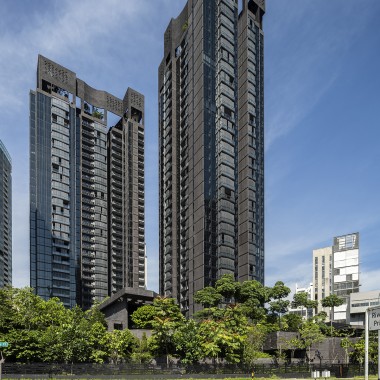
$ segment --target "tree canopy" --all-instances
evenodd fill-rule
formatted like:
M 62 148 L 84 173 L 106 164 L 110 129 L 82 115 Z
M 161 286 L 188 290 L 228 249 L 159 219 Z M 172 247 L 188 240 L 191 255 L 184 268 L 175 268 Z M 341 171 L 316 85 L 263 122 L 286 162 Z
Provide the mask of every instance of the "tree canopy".
M 66 309 L 57 297 L 46 301 L 34 294 L 33 290 L 29 288 L 18 289 L 10 287 L 0 288 L 0 340 L 9 342 L 9 346 L 3 350 L 7 360 L 22 362 L 53 362 L 72 363 L 76 362 L 103 363 L 107 362 L 117 364 L 128 361 L 140 363 L 148 363 L 154 358 L 165 357 L 168 364 L 172 356 L 184 364 L 193 364 L 204 361 L 252 364 L 257 358 L 265 356 L 262 349 L 265 339 L 269 333 L 282 330 L 297 332 L 297 336 L 283 343 L 282 347 L 293 352 L 302 349 L 307 351 L 310 360 L 312 345 L 323 340 L 326 335 L 332 335 L 325 323 L 326 313 L 322 312 L 307 320 L 296 314 L 286 314 L 290 301 L 287 299 L 291 290 L 280 280 L 272 287 L 267 287 L 254 280 L 237 283 L 232 275 L 225 275 L 216 281 L 214 286 L 206 287 L 195 294 L 194 300 L 204 308 L 189 319 L 184 318 L 175 299 L 164 297 L 157 297 L 152 304 L 140 307 L 130 316 L 135 327 L 153 331 L 148 339 L 146 335 L 138 339 L 128 330 L 107 331 L 106 321 L 97 304 L 85 312 L 78 307 Z M 343 339 L 346 355 L 350 354 L 353 360 L 361 361 L 362 356 L 362 340 L 354 343 Z M 306 293 L 296 293 L 291 306 L 308 308 L 317 306 L 314 301 L 309 300 Z M 329 296 L 323 302 L 323 307 L 337 307 L 341 302 L 340 298 Z M 348 334 L 340 332 L 344 339 Z

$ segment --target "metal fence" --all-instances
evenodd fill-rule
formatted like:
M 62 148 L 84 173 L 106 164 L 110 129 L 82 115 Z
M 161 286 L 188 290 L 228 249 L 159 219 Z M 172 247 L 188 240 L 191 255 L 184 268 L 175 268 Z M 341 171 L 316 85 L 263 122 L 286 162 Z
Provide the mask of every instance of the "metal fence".
M 312 371 L 322 371 L 326 370 L 330 371 L 331 375 L 339 378 L 343 378 L 364 375 L 364 367 L 359 365 L 332 364 L 328 365 L 324 364 L 320 365 L 296 364 L 287 365 L 265 364 L 257 364 L 251 367 L 241 365 L 219 364 L 175 365 L 174 364 L 167 366 L 163 365 L 139 364 L 124 363 L 116 365 L 114 364 L 88 364 L 84 363 L 77 364 L 33 363 L 5 363 L 3 366 L 3 375 L 7 378 L 36 378 L 40 379 L 45 378 L 83 378 L 144 379 L 161 379 L 198 378 L 202 377 L 217 378 L 231 377 L 252 378 L 252 371 L 255 377 L 267 377 L 276 376 L 282 378 L 311 378 Z M 369 370 L 369 374 L 377 374 L 377 365 L 370 365 Z

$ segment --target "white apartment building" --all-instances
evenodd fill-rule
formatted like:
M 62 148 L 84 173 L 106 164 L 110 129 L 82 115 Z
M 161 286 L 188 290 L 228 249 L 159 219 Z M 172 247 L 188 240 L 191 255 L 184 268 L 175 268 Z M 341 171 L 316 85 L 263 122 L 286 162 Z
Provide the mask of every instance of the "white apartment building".
M 312 317 L 314 312 L 314 310 L 309 308 L 309 309 L 303 307 L 300 307 L 296 308 L 289 308 L 288 313 L 292 314 L 296 314 L 300 315 L 303 319 L 307 319 Z M 314 300 L 314 294 L 313 283 L 309 283 L 311 284 L 307 287 L 298 287 L 298 284 L 296 284 L 295 294 L 302 293 L 307 293 L 308 297 L 308 300 Z
M 328 321 L 332 320 L 337 321 L 346 321 L 346 312 L 350 294 L 359 292 L 359 232 L 350 234 L 334 237 L 333 246 L 313 250 L 313 277 L 314 299 L 319 301 L 318 312 L 325 311 L 328 316 Z M 335 294 L 345 300 L 344 304 L 334 308 L 334 315 L 332 315 L 332 310 L 322 308 L 320 301 L 331 294 Z

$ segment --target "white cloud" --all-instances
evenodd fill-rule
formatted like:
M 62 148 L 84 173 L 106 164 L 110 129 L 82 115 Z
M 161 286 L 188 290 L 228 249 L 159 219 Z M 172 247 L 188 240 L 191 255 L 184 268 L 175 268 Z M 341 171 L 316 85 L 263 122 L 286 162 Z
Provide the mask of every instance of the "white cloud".
M 142 2 L 113 0 L 106 1 L 94 0 L 86 0 L 79 2 L 69 0 L 54 3 L 50 6 L 56 5 L 50 12 L 44 12 L 36 9 L 35 13 L 31 15 L 30 19 L 19 32 L 12 33 L 1 33 L 0 44 L 2 48 L 2 59 L 0 63 L 0 94 L 1 106 L 4 110 L 13 111 L 20 106 L 21 102 L 35 77 L 33 74 L 36 70 L 37 54 L 40 53 L 58 61 L 64 57 L 64 61 L 82 60 L 84 62 L 91 62 L 104 55 L 104 43 L 111 44 L 113 31 L 116 35 L 121 33 L 120 23 L 130 24 L 137 13 L 143 9 Z
M 277 139 L 287 134 L 301 122 L 318 103 L 324 95 L 334 83 L 338 74 L 334 74 L 325 82 L 319 87 L 314 84 L 296 77 L 292 80 L 286 81 L 287 85 L 286 88 L 280 89 L 276 93 L 276 97 L 281 98 L 281 104 L 274 105 L 268 110 L 269 118 L 267 125 L 266 146 L 267 151 Z M 271 113 L 271 109 L 276 111 Z M 318 62 L 315 59 L 314 63 Z
M 0 44 L 1 48 L 0 73 L 0 111 L 2 115 L 2 122 L 0 126 L 0 136 L 13 158 L 13 281 L 15 286 L 25 286 L 29 284 L 29 182 L 28 175 L 29 161 L 28 142 L 29 138 L 28 109 L 28 93 L 30 88 L 35 88 L 37 55 L 42 54 L 76 72 L 78 76 L 95 88 L 104 89 L 121 97 L 128 86 L 143 92 L 146 97 L 146 135 L 147 140 L 146 153 L 146 180 L 149 190 L 146 195 L 147 240 L 149 260 L 149 284 L 154 289 L 158 289 L 158 235 L 149 231 L 157 231 L 158 219 L 157 170 L 156 101 L 157 97 L 156 82 L 158 65 L 161 58 L 164 31 L 171 16 L 177 16 L 176 12 L 182 8 L 185 2 L 139 0 L 84 0 L 79 2 L 72 0 L 65 0 L 57 2 L 48 2 L 43 6 L 38 2 L 22 9 L 28 9 L 29 15 L 18 14 L 22 20 L 18 25 L 8 24 L 6 18 L 0 26 Z M 9 1 L 9 12 L 13 11 L 14 3 Z
M 299 125 L 310 113 L 334 84 L 339 76 L 340 65 L 347 63 L 341 59 L 356 41 L 371 14 L 369 8 L 362 12 L 360 18 L 356 18 L 354 23 L 340 25 L 340 20 L 352 17 L 355 13 L 354 3 L 350 3 L 342 9 L 336 3 L 340 17 L 333 25 L 330 18 L 325 21 L 329 23 L 320 22 L 323 11 L 319 4 L 308 3 L 299 1 L 292 11 L 288 10 L 289 4 L 285 3 L 275 8 L 275 12 L 281 10 L 287 16 L 278 19 L 278 24 L 271 29 L 271 33 L 266 41 L 266 45 L 271 44 L 273 56 L 266 69 L 266 150 L 268 150 L 276 140 L 286 135 Z M 297 28 L 293 36 L 294 40 L 289 41 L 289 30 Z M 298 27 L 302 27 L 302 31 Z
M 380 269 L 375 269 L 373 270 L 369 270 L 365 272 L 361 272 L 360 277 L 360 282 L 361 286 L 360 291 L 363 292 L 365 291 L 380 290 L 380 281 L 379 283 L 380 275 Z
M 282 270 L 280 271 L 266 270 L 265 284 L 269 286 L 273 286 L 277 281 L 283 281 L 285 285 L 291 288 L 292 292 L 294 292 L 296 283 L 300 286 L 305 286 L 309 284 L 312 280 L 312 271 L 311 273 L 312 266 L 311 264 L 312 260 L 310 255 L 310 260 L 307 262 L 302 262 L 298 260 L 292 260 L 291 265 L 284 265 L 284 260 L 280 260 L 276 262 L 276 266 L 281 266 Z

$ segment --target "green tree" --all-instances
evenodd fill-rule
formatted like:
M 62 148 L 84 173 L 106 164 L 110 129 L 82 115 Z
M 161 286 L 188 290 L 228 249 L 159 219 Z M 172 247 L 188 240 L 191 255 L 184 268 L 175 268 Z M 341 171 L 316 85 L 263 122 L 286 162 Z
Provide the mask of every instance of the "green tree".
M 356 362 L 360 364 L 361 365 L 363 365 L 365 358 L 365 343 L 364 339 L 361 339 L 351 345 L 352 349 L 353 349 L 350 355 L 352 359 L 353 362 Z
M 299 292 L 294 294 L 293 296 L 293 300 L 291 304 L 293 308 L 296 308 L 301 307 L 301 311 L 303 315 L 303 309 L 306 308 L 306 315 L 308 315 L 307 310 L 308 309 L 314 309 L 318 306 L 318 302 L 316 301 L 310 300 L 308 297 L 308 293 L 304 292 Z
M 37 311 L 38 317 L 38 321 L 35 326 L 37 328 L 42 330 L 50 326 L 58 326 L 65 322 L 67 315 L 67 310 L 59 299 L 55 297 L 48 300 L 40 302 L 38 305 L 39 306 Z
M 41 352 L 40 359 L 45 362 L 64 362 L 65 358 L 63 352 L 64 347 L 64 343 L 62 340 L 63 331 L 62 326 L 56 326 L 52 325 L 43 331 L 40 332 L 41 336 L 41 345 L 46 348 Z
M 7 348 L 3 349 L 4 353 L 8 360 L 12 361 L 25 362 L 39 362 L 42 350 L 41 341 L 39 332 L 35 330 L 17 329 L 11 329 L 7 334 L 1 335 L 0 333 L 0 340 L 8 341 L 9 345 Z
M 301 315 L 293 313 L 288 313 L 282 317 L 282 321 L 283 327 L 285 331 L 296 332 L 298 332 L 302 324 L 302 319 Z
M 281 315 L 285 314 L 287 312 L 290 302 L 291 301 L 285 300 L 278 300 L 270 302 L 270 308 L 271 313 L 278 316 L 278 323 L 280 331 L 282 329 L 281 320 Z
M 152 323 L 156 314 L 156 310 L 155 306 L 151 305 L 145 305 L 140 307 L 135 311 L 132 313 L 131 318 L 136 327 L 143 329 L 151 329 L 152 327 Z
M 269 297 L 274 300 L 270 302 L 270 311 L 274 314 L 278 316 L 278 320 L 280 331 L 282 327 L 281 324 L 281 316 L 287 312 L 290 302 L 290 301 L 284 299 L 289 295 L 291 291 L 289 287 L 285 286 L 282 281 L 277 281 L 274 286 L 269 290 Z
M 40 309 L 40 304 L 44 302 L 42 299 L 34 294 L 31 288 L 25 288 L 19 289 L 8 286 L 0 290 L 0 299 L 1 303 L 0 312 L 0 329 L 4 332 L 14 329 L 25 329 L 29 331 L 38 327 L 40 320 L 39 321 L 40 315 L 39 311 Z
M 138 339 L 127 329 L 123 330 L 115 330 L 107 333 L 107 344 L 109 351 L 109 356 L 112 363 L 117 364 L 131 357 L 133 352 L 138 346 Z
M 57 349 L 61 348 L 61 355 L 65 363 L 84 362 L 88 360 L 90 351 L 89 332 L 89 323 L 84 317 L 84 313 L 82 309 L 77 306 L 72 309 L 67 311 L 66 317 L 66 321 L 55 329 L 59 342 Z
M 350 337 L 345 337 L 341 340 L 340 345 L 343 349 L 345 353 L 345 363 L 348 363 L 349 361 L 349 354 L 351 347 L 352 349 L 352 344 L 350 339 L 348 338 Z
M 225 359 L 230 363 L 237 363 L 242 361 L 244 356 L 244 350 L 247 338 L 248 330 L 248 322 L 240 306 L 230 305 L 225 308 L 219 320 L 215 319 L 206 319 L 200 322 L 199 329 L 200 344 L 204 358 L 212 358 L 216 363 L 220 359 Z
M 257 324 L 255 325 L 249 325 L 247 329 L 247 338 L 244 345 L 243 360 L 244 364 L 251 366 L 253 366 L 255 360 L 261 357 L 267 356 L 263 354 L 263 346 L 268 333 L 266 326 L 262 324 Z
M 144 332 L 141 339 L 139 340 L 137 348 L 134 351 L 131 356 L 132 361 L 141 364 L 149 364 L 153 359 L 153 357 L 150 351 L 149 346 L 149 341 L 147 337 L 145 332 Z
M 176 356 L 180 358 L 181 362 L 185 364 L 193 364 L 198 362 L 202 357 L 201 344 L 200 346 L 201 340 L 199 334 L 199 326 L 192 318 L 187 321 L 174 332 L 173 339 L 175 347 Z
M 70 310 L 63 308 L 56 321 L 50 317 L 45 319 L 49 322 L 46 328 L 41 330 L 41 344 L 44 349 L 41 352 L 41 360 L 48 362 L 54 361 L 70 363 L 91 361 L 101 363 L 105 361 L 108 357 L 108 352 L 106 346 L 106 341 L 105 337 L 107 332 L 105 325 L 104 315 L 99 311 L 96 305 L 84 313 L 78 306 Z M 53 306 L 47 314 L 51 314 L 58 307 L 53 302 Z M 46 306 L 51 300 L 45 303 Z
M 337 294 L 332 294 L 328 296 L 321 300 L 321 303 L 322 307 L 329 307 L 330 309 L 330 326 L 331 336 L 333 335 L 333 331 L 332 322 L 334 318 L 334 311 L 335 307 L 342 305 L 344 302 L 344 300 L 336 295 Z
M 237 301 L 242 304 L 242 309 L 244 312 L 252 321 L 257 322 L 262 321 L 266 314 L 265 303 L 269 301 L 269 289 L 265 287 L 259 282 L 255 280 L 250 280 L 248 281 L 244 281 L 241 285 Z
M 218 306 L 222 300 L 223 297 L 221 293 L 218 292 L 215 288 L 211 287 L 205 287 L 205 288 L 196 292 L 194 296 L 194 302 L 200 304 L 205 308 L 209 308 Z
M 42 360 L 45 352 L 44 343 L 44 337 L 46 329 L 50 326 L 57 326 L 66 320 L 66 310 L 60 301 L 55 297 L 46 302 L 40 297 L 34 294 L 32 288 L 23 288 L 21 289 L 9 287 L 0 289 L 0 334 L 4 340 L 10 342 L 9 348 L 3 351 L 10 360 L 25 361 L 38 361 Z M 49 351 L 50 345 L 47 349 Z
M 91 308 L 86 311 L 84 315 L 87 320 L 88 320 L 90 324 L 100 323 L 101 324 L 105 327 L 107 327 L 107 321 L 106 323 L 105 315 L 100 311 L 99 306 L 100 308 L 100 303 L 96 301 L 91 307 Z
M 222 295 L 225 299 L 230 300 L 236 296 L 239 292 L 241 287 L 240 283 L 235 281 L 234 276 L 235 275 L 229 274 L 225 274 L 218 279 L 215 284 L 215 288 L 218 293 Z
M 356 341 L 349 344 L 351 350 L 349 354 L 352 362 L 356 362 L 363 365 L 365 357 L 365 339 L 363 335 L 361 338 Z M 370 331 L 369 336 L 368 355 L 369 361 L 377 362 L 378 357 L 378 345 L 377 332 Z M 342 344 L 348 344 L 346 342 Z
M 185 319 L 180 311 L 179 307 L 176 303 L 175 299 L 171 298 L 158 297 L 154 300 L 153 305 L 155 308 L 155 315 L 152 324 L 153 332 L 151 342 L 152 347 L 155 353 L 159 355 L 162 354 L 166 355 L 167 365 L 169 365 L 169 355 L 170 355 L 175 353 L 175 346 L 173 338 L 174 332 L 185 323 Z
M 220 333 L 223 328 L 220 323 L 214 320 L 210 319 L 206 319 L 201 322 L 199 326 L 200 345 L 202 352 L 203 358 L 210 358 L 216 362 L 221 352 L 221 349 L 218 343 Z
M 12 328 L 15 317 L 15 311 L 13 308 L 11 295 L 13 291 L 13 288 L 9 286 L 4 286 L 6 287 L 0 288 L 0 334 L 3 334 L 7 332 Z
M 297 337 L 294 337 L 284 341 L 284 348 L 291 351 L 291 359 L 295 358 L 294 357 L 294 354 L 297 349 L 303 349 L 304 347 L 304 342 Z
M 213 307 L 209 308 L 206 308 L 202 310 L 196 312 L 193 316 L 195 320 L 200 321 L 207 320 L 212 319 L 210 320 L 218 321 L 223 318 L 224 313 L 224 309 L 223 309 L 219 307 Z
M 89 361 L 97 363 L 104 363 L 108 359 L 109 355 L 107 329 L 101 321 L 97 321 L 93 322 L 90 320 L 89 333 L 88 339 L 89 347 Z
M 319 326 L 312 321 L 306 321 L 302 326 L 299 331 L 300 335 L 300 339 L 303 343 L 303 347 L 308 350 L 308 357 L 309 363 L 310 365 L 311 357 L 311 346 L 316 343 L 322 342 L 325 338 L 320 329 Z

